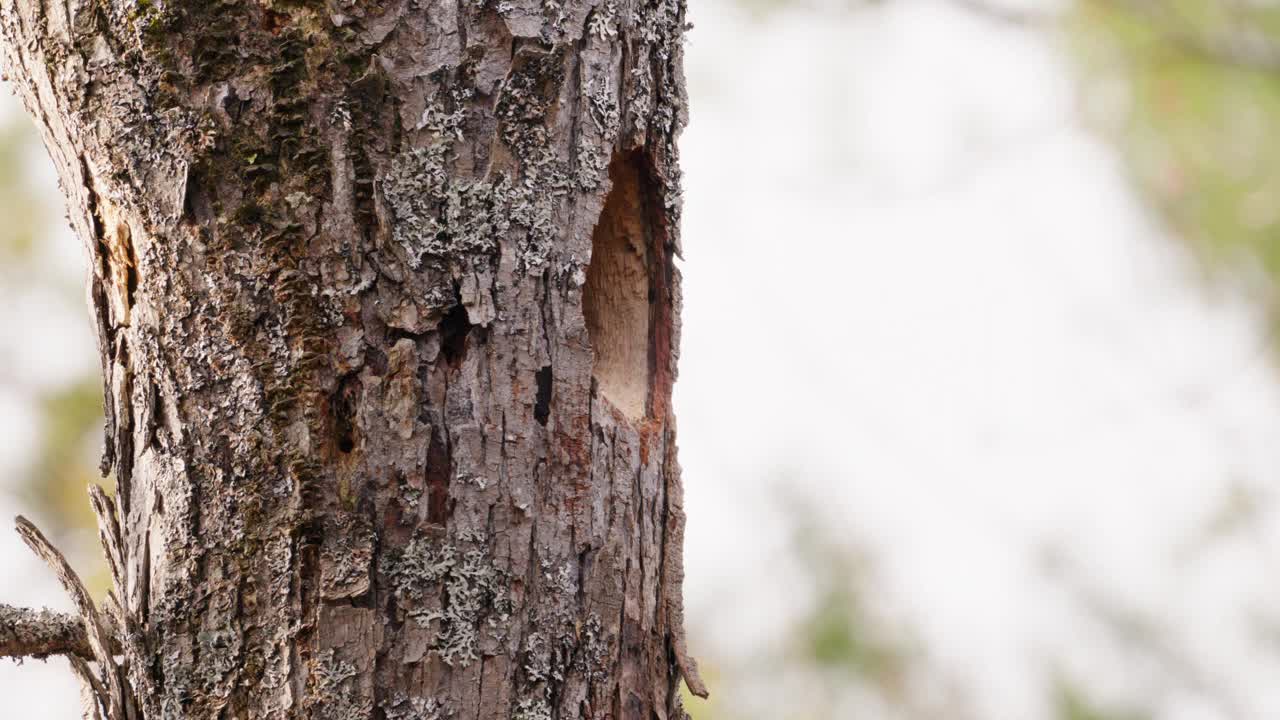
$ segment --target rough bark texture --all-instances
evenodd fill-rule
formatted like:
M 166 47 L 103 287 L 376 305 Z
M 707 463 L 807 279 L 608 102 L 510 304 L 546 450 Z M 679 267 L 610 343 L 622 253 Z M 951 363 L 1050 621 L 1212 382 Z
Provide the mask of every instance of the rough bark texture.
M 79 618 L 46 610 L 39 611 L 0 604 L 0 658 L 43 658 L 54 654 L 73 653 L 85 658 L 93 657 L 83 622 Z
M 683 515 L 670 400 L 679 330 L 677 134 L 684 118 L 681 0 L 0 0 L 7 71 L 41 128 L 68 202 L 68 216 L 92 257 L 88 289 L 102 353 L 107 423 L 104 471 L 115 472 L 116 497 L 94 496 L 119 604 L 98 615 L 123 652 L 85 672 L 102 714 L 112 718 L 514 718 L 680 718 L 679 679 L 702 691 L 684 649 L 680 595 Z

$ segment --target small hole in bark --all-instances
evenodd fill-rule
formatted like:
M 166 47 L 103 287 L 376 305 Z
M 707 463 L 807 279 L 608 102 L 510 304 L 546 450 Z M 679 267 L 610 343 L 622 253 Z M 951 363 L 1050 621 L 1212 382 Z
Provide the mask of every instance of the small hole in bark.
M 151 409 L 151 427 L 147 445 L 156 449 L 160 447 L 160 434 L 166 426 L 164 402 L 161 394 L 153 384 L 149 389 Z
M 357 397 L 360 389 L 358 379 L 353 375 L 347 375 L 342 378 L 332 400 L 332 409 L 334 417 L 334 424 L 335 442 L 339 451 L 344 454 L 352 452 L 355 447 L 355 434 L 354 419 Z
M 365 356 L 366 365 L 370 368 L 374 375 L 380 377 L 385 376 L 388 370 L 388 359 L 386 354 L 375 346 L 370 345 L 366 347 Z
M 441 337 L 441 351 L 447 363 L 452 367 L 458 367 L 465 356 L 468 336 L 473 326 L 469 321 L 465 307 L 460 303 L 453 306 L 445 317 L 440 322 L 439 330 Z
M 126 291 L 127 301 L 130 307 L 134 304 L 134 300 L 138 285 L 137 260 L 131 243 L 128 247 L 129 257 L 129 262 L 126 272 Z
M 651 234 L 645 200 L 645 176 L 640 153 L 614 157 L 609 169 L 612 188 L 593 234 L 592 254 L 583 293 L 584 314 L 593 354 L 593 372 L 601 394 L 631 418 L 644 416 L 649 387 L 650 285 L 648 269 Z
M 281 29 L 287 24 L 288 16 L 272 11 L 268 11 L 263 14 L 262 27 L 274 35 L 278 35 Z
M 545 426 L 549 417 L 553 377 L 551 366 L 543 366 L 536 374 L 537 393 L 534 411 L 535 419 L 541 424 Z
M 433 428 L 426 459 L 425 478 L 427 502 L 427 519 L 430 524 L 444 525 L 450 514 L 448 491 L 452 472 L 449 448 L 439 433 Z

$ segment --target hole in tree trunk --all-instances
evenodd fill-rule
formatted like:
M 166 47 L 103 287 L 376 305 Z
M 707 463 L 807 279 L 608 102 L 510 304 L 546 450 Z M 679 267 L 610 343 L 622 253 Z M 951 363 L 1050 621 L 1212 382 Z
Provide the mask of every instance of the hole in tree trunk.
M 640 153 L 615 156 L 608 171 L 613 186 L 594 231 L 592 254 L 583 295 L 584 314 L 594 359 L 593 371 L 600 393 L 633 420 L 645 416 L 649 390 L 650 301 L 649 258 L 652 236 L 646 200 L 645 174 Z
M 426 461 L 425 478 L 428 522 L 435 525 L 445 525 L 452 511 L 449 495 L 449 488 L 452 471 L 451 455 L 443 435 L 433 428 L 430 438 Z
M 457 368 L 461 363 L 466 353 L 468 337 L 473 326 L 469 321 L 465 307 L 458 301 L 440 322 L 439 330 L 441 335 L 441 350 L 446 362 L 450 367 Z
M 551 366 L 543 366 L 535 375 L 537 388 L 534 412 L 535 418 L 540 424 L 545 426 L 549 418 L 553 376 Z
M 354 374 L 346 374 L 339 379 L 338 387 L 331 401 L 333 414 L 335 439 L 337 448 L 343 454 L 351 453 L 355 448 L 355 433 L 354 418 L 360 390 L 360 382 Z

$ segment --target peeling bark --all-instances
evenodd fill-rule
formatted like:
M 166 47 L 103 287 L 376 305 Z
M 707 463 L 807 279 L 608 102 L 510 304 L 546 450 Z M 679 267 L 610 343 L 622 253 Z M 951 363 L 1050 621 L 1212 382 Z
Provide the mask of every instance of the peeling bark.
M 97 669 L 75 663 L 97 704 L 88 712 L 108 718 L 514 718 L 683 718 L 677 684 L 705 693 L 684 645 L 681 606 L 683 511 L 670 402 L 679 331 L 679 178 L 675 140 L 684 120 L 682 0 L 327 1 L 293 0 L 0 0 L 0 31 L 7 70 L 35 119 L 58 171 L 71 222 L 90 255 L 88 293 L 102 357 L 107 421 L 103 469 L 116 475 L 117 496 L 94 495 L 119 607 L 81 607 Z

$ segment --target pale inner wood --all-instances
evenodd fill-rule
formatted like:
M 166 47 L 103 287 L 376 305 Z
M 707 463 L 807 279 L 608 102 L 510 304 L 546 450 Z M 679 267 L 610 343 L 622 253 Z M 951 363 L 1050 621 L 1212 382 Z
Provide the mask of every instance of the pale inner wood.
M 602 395 L 630 418 L 644 417 L 648 393 L 650 320 L 648 266 L 649 231 L 639 169 L 627 158 L 616 158 L 609 169 L 612 188 L 593 234 L 593 248 L 584 291 L 584 313 L 594 358 L 593 373 Z

